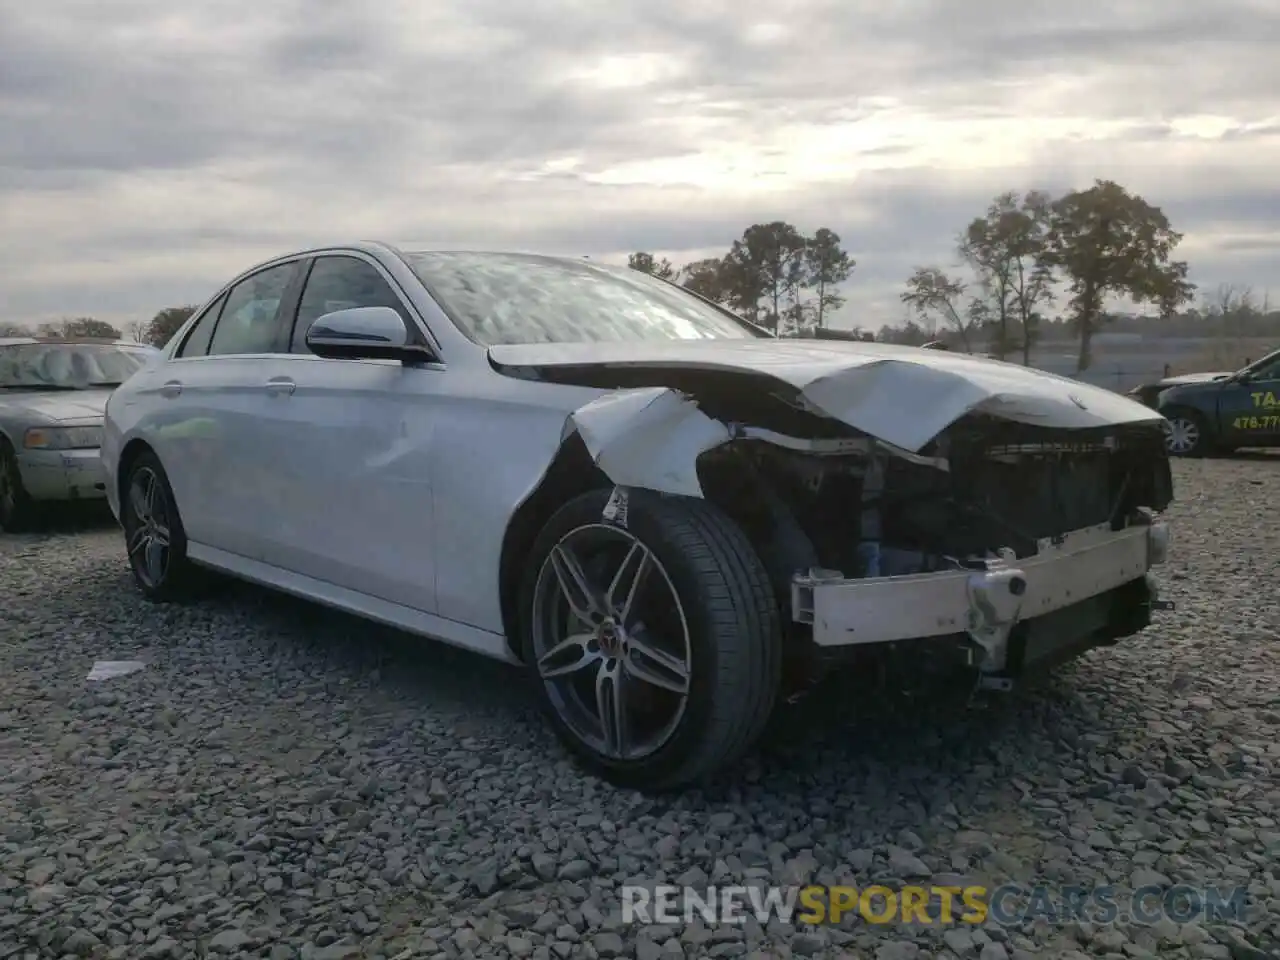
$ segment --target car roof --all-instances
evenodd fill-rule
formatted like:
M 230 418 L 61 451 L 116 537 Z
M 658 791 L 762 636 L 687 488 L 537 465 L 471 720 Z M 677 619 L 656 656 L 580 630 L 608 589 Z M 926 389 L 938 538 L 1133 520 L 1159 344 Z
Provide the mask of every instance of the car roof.
M 255 272 L 260 268 L 274 262 L 301 257 L 316 256 L 340 250 L 363 252 L 374 256 L 390 254 L 402 258 L 407 255 L 434 254 L 465 255 L 484 255 L 534 258 L 572 263 L 588 263 L 594 266 L 610 269 L 618 269 L 618 265 L 592 259 L 586 256 L 572 256 L 560 254 L 550 254 L 533 250 L 464 248 L 417 246 L 405 248 L 389 242 L 377 240 L 348 240 L 310 246 L 276 254 L 241 272 L 237 278 Z

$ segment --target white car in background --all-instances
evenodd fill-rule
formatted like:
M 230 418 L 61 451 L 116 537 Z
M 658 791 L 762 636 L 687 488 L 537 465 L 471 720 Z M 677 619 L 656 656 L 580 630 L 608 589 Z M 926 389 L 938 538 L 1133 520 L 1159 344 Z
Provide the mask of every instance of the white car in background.
M 157 601 L 189 594 L 205 570 L 222 571 L 526 667 L 555 731 L 585 765 L 619 783 L 658 789 L 703 780 L 730 764 L 754 743 L 777 702 L 833 662 L 896 651 L 921 664 L 952 656 L 989 686 L 1003 688 L 1029 670 L 1142 630 L 1159 604 L 1149 569 L 1164 558 L 1167 535 L 1155 516 L 1173 497 L 1159 414 L 1118 394 L 1020 367 L 943 352 L 873 344 L 780 340 L 678 286 L 639 273 L 580 260 L 501 253 L 404 252 L 382 244 L 356 243 L 295 253 L 256 266 L 221 289 L 172 340 L 163 359 L 133 377 L 109 400 L 103 449 L 110 498 L 139 588 Z
M 106 484 L 99 452 L 103 414 L 109 393 L 159 352 L 153 347 L 113 340 L 42 337 L 0 337 L 0 530 L 14 532 L 29 528 L 43 507 L 60 502 L 99 500 L 106 498 Z

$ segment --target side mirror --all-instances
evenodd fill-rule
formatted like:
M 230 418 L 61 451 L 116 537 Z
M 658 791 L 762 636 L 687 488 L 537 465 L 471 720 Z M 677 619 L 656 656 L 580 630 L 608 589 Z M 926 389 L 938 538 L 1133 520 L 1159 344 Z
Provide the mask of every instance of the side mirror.
M 333 359 L 395 359 L 405 361 L 421 361 L 433 359 L 431 351 L 411 339 L 409 330 L 399 313 L 390 307 L 376 306 L 344 309 L 325 314 L 313 321 L 306 333 L 305 341 L 309 349 L 318 356 Z

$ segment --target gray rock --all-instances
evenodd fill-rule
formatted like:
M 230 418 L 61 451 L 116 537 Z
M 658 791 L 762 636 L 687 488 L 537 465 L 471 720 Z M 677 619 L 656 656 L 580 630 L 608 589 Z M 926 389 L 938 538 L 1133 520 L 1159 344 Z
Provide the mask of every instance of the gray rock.
M 224 930 L 213 936 L 209 942 L 209 949 L 216 953 L 235 953 L 253 941 L 241 930 L 233 928 Z
M 592 944 L 598 956 L 604 958 L 620 957 L 624 954 L 625 948 L 623 941 L 618 934 L 610 932 L 595 934 L 592 940 Z
M 875 950 L 875 960 L 915 960 L 920 954 L 920 947 L 914 941 L 900 940 L 881 944 Z
M 972 933 L 969 929 L 962 927 L 950 927 L 944 931 L 942 936 L 944 944 L 959 958 L 964 958 L 976 954 L 978 949 L 974 941 Z
M 932 876 L 932 870 L 918 857 L 900 848 L 894 848 L 889 855 L 888 866 L 891 873 L 905 879 L 918 879 Z
M 79 956 L 90 956 L 96 948 L 101 945 L 101 940 L 88 930 L 79 929 L 72 932 L 62 944 L 62 950 L 66 953 L 75 954 Z
M 558 876 L 562 879 L 572 881 L 584 880 L 593 875 L 594 870 L 588 860 L 576 859 L 565 864 L 559 871 Z

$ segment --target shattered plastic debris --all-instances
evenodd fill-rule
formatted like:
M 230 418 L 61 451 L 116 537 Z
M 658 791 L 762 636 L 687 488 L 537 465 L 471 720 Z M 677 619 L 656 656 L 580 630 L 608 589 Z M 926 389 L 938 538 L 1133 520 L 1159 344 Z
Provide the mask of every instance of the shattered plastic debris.
M 139 661 L 96 661 L 85 679 L 89 681 L 101 681 L 127 675 L 141 670 L 147 665 Z

